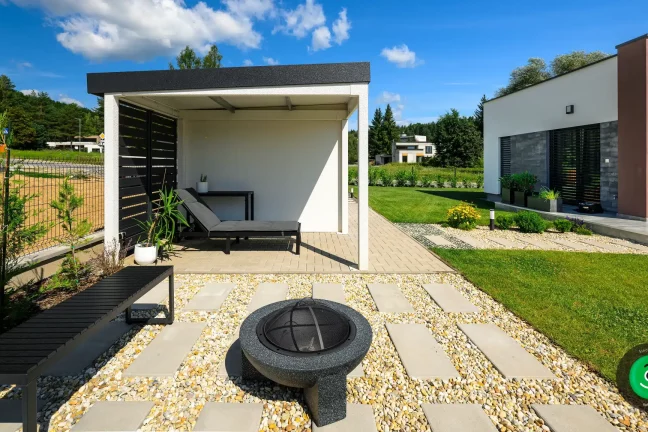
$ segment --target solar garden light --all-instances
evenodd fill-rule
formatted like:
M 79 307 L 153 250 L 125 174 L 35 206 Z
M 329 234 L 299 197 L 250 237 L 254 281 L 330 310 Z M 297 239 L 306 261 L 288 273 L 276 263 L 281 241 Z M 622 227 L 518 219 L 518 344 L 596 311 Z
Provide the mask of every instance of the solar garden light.
M 492 209 L 490 211 L 490 229 L 491 231 L 495 229 L 495 211 L 496 210 Z
M 351 188 L 350 197 L 353 198 L 354 198 L 354 188 Z

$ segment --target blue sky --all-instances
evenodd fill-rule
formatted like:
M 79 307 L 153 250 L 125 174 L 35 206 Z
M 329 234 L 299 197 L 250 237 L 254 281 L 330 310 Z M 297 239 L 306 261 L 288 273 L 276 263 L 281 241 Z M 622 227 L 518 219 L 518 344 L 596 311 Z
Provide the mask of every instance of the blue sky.
M 542 2 L 511 1 L 361 0 L 210 0 L 205 2 L 173 0 L 1 0 L 3 50 L 0 72 L 9 75 L 18 89 L 46 91 L 55 99 L 77 101 L 87 107 L 95 107 L 96 99 L 86 93 L 86 72 L 165 69 L 180 49 L 187 44 L 199 49 L 215 42 L 224 56 L 223 66 L 261 65 L 272 63 L 286 64 L 371 61 L 370 110 L 391 101 L 400 123 L 430 121 L 454 107 L 466 115 L 472 114 L 482 94 L 491 97 L 496 89 L 506 84 L 511 70 L 525 63 L 529 57 L 541 57 L 549 61 L 556 55 L 576 50 L 600 50 L 614 54 L 616 45 L 648 32 L 648 2 L 615 0 L 563 1 L 546 0 Z

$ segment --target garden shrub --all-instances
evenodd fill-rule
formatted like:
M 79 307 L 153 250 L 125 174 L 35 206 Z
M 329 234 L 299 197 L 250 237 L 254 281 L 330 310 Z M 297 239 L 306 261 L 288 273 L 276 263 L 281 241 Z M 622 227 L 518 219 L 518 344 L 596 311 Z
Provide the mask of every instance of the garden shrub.
M 514 224 L 514 218 L 510 215 L 500 214 L 502 215 L 497 215 L 495 219 L 495 223 L 496 227 L 502 230 L 507 230 L 511 228 Z
M 463 203 L 448 210 L 447 217 L 447 222 L 450 227 L 466 230 L 470 230 L 475 228 L 479 219 L 481 219 L 481 216 L 474 205 L 467 203 Z
M 584 235 L 592 235 L 592 232 L 586 224 L 584 220 L 576 218 L 568 218 L 568 219 L 572 224 L 572 226 L 571 231 L 577 234 Z
M 411 172 L 408 173 L 406 181 L 409 183 L 409 186 L 416 186 L 419 179 L 419 173 L 412 166 Z
M 593 233 L 591 230 L 584 225 L 580 225 L 582 226 L 578 226 L 574 231 L 574 233 L 581 235 L 592 235 Z
M 562 233 L 569 232 L 572 230 L 573 224 L 572 222 L 566 219 L 556 219 L 558 220 L 554 220 L 553 225 L 556 230 Z
M 358 179 L 358 168 L 356 167 L 349 167 L 348 170 L 348 181 L 350 185 L 357 185 Z
M 404 186 L 406 182 L 408 179 L 408 174 L 406 171 L 400 170 L 394 174 L 394 179 L 397 186 Z
M 381 170 L 380 174 L 381 178 L 380 179 L 383 187 L 384 186 L 391 186 L 393 181 L 393 177 L 389 171 L 387 170 Z
M 515 222 L 521 232 L 526 233 L 542 233 L 546 230 L 547 226 L 546 221 L 538 214 L 534 212 L 526 211 L 520 211 L 515 216 Z

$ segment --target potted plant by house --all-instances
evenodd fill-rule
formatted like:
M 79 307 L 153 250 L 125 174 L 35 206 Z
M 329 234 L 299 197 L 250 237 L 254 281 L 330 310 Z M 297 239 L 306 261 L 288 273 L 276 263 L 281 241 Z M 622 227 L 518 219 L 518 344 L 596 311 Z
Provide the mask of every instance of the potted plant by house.
M 562 199 L 559 192 L 543 187 L 537 196 L 535 195 L 529 196 L 527 199 L 528 206 L 529 208 L 547 212 L 558 212 L 562 211 Z
M 196 183 L 196 189 L 198 193 L 204 193 L 208 192 L 209 188 L 208 187 L 207 177 L 205 174 L 201 174 L 200 179 L 200 181 Z
M 174 191 L 170 190 L 160 190 L 160 200 L 157 207 L 148 219 L 139 223 L 144 232 L 139 243 L 135 245 L 134 255 L 136 263 L 143 265 L 153 264 L 157 259 L 160 254 L 168 253 L 172 251 L 173 247 L 173 239 L 179 226 L 188 226 L 185 216 L 179 211 L 178 207 L 182 202 Z
M 513 181 L 515 189 L 514 194 L 514 204 L 520 206 L 527 207 L 527 197 L 531 195 L 537 181 L 537 176 L 534 175 L 528 172 L 522 172 L 524 173 L 513 174 Z
M 501 192 L 502 202 L 510 204 L 513 202 L 513 179 L 511 175 L 505 175 L 500 178 Z

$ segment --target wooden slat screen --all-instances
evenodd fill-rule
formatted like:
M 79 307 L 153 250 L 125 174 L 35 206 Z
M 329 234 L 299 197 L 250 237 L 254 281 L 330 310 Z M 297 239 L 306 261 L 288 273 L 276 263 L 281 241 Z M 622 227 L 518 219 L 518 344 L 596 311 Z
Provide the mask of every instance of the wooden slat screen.
M 511 175 L 511 137 L 500 137 L 500 176 Z
M 564 202 L 568 204 L 577 204 L 584 201 L 600 202 L 600 124 L 582 127 L 556 130 L 550 132 L 550 186 L 560 192 Z
M 120 101 L 119 126 L 120 130 L 119 163 L 119 220 L 120 231 L 124 244 L 133 247 L 143 233 L 137 221 L 144 221 L 154 209 L 158 201 L 159 191 L 163 188 L 175 188 L 177 184 L 177 120 Z

